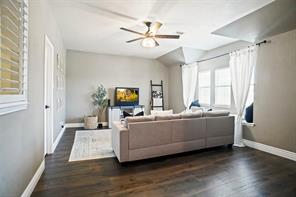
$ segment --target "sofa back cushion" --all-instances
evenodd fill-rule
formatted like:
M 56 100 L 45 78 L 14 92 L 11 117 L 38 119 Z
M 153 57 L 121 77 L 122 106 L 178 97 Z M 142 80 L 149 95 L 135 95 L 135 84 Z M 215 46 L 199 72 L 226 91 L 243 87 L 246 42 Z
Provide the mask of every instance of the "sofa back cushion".
M 169 117 L 171 117 L 171 120 L 179 119 L 183 118 L 181 116 L 181 114 L 173 114 Z
M 215 111 L 207 111 L 203 113 L 203 116 L 206 117 L 214 117 L 227 116 L 231 113 L 230 112 L 226 110 L 219 110 Z
M 155 119 L 155 117 L 153 116 L 137 116 L 135 117 L 126 117 L 125 120 L 125 127 L 127 128 L 129 127 L 129 123 L 142 122 L 147 122 L 154 121 Z
M 151 115 L 154 116 L 165 116 L 172 115 L 173 114 L 173 110 L 172 109 L 170 110 L 163 110 L 165 111 L 157 110 L 151 110 Z
M 173 114 L 171 115 L 162 116 L 160 115 L 161 116 L 157 115 L 155 116 L 155 120 L 158 121 L 164 120 L 168 120 L 181 119 L 181 115 L 179 114 Z
M 182 113 L 181 115 L 182 119 L 187 119 L 198 118 L 202 117 L 203 112 L 201 111 L 197 111 L 195 112 Z

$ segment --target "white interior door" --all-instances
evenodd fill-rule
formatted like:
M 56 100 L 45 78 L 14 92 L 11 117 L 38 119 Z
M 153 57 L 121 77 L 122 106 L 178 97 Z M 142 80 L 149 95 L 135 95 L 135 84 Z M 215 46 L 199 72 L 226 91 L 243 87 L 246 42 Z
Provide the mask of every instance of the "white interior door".
M 44 155 L 53 153 L 52 152 L 53 146 L 53 99 L 54 77 L 54 47 L 52 43 L 49 38 L 45 35 L 45 50 L 44 75 Z

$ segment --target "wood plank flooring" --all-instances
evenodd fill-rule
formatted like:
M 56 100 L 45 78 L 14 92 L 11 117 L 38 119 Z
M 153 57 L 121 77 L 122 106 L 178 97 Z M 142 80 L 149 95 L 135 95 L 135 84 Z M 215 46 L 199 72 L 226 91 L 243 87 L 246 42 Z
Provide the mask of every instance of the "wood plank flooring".
M 229 149 L 225 147 L 220 147 L 152 159 L 121 164 L 114 158 L 95 160 L 72 162 L 68 162 L 73 142 L 76 129 L 66 129 L 64 134 L 54 154 L 47 156 L 46 159 L 45 170 L 32 195 L 33 196 L 49 196 L 53 197 L 64 196 L 145 196 L 153 197 L 164 196 L 200 196 L 204 197 L 229 196 L 265 196 L 296 197 L 296 162 L 262 152 L 249 148 L 237 148 Z

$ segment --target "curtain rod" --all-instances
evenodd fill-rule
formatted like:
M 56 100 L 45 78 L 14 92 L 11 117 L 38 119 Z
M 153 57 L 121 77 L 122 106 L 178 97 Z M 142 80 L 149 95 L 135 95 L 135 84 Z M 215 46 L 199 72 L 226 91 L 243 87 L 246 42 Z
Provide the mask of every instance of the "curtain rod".
M 194 61 L 198 63 L 214 59 L 227 55 L 231 54 L 229 53 L 231 52 L 227 53 L 226 53 L 212 57 L 205 59 L 200 60 L 198 61 Z M 256 45 L 261 46 L 259 45 L 263 44 L 267 43 L 267 40 L 264 40 L 255 44 Z M 183 65 L 180 65 L 181 68 Z M 250 47 L 249 45 L 248 47 Z M 192 63 L 194 63 L 193 61 Z

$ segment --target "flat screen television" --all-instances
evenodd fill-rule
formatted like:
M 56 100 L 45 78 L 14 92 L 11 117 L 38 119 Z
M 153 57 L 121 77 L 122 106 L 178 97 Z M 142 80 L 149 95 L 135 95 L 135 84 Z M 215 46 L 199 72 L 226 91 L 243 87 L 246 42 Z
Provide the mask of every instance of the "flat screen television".
M 134 106 L 139 105 L 139 88 L 121 87 L 116 87 L 115 90 L 115 105 L 120 106 Z

